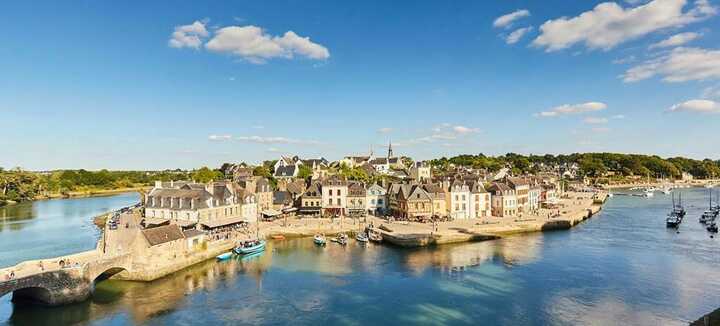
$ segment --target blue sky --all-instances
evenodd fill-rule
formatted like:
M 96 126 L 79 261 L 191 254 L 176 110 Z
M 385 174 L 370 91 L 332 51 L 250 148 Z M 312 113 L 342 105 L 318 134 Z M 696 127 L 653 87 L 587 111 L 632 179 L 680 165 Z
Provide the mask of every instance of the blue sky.
M 239 161 L 257 162 L 287 154 L 334 159 L 369 151 L 384 152 L 390 139 L 397 153 L 422 159 L 466 153 L 502 154 L 512 152 L 540 154 L 603 151 L 720 158 L 716 136 L 720 121 L 720 45 L 718 5 L 715 0 L 591 1 L 451 1 L 376 1 L 312 1 L 112 2 L 108 1 L 46 2 L 5 2 L 0 9 L 0 73 L 0 147 L 0 166 L 33 169 L 81 168 L 138 169 L 190 168 Z

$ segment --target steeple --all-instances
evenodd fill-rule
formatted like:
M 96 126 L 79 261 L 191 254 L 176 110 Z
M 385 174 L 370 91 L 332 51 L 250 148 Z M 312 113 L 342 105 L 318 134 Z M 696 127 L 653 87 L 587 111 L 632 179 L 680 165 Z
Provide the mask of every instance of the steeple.
M 393 157 L 393 153 L 391 140 L 389 141 L 388 152 L 388 159 L 392 158 Z

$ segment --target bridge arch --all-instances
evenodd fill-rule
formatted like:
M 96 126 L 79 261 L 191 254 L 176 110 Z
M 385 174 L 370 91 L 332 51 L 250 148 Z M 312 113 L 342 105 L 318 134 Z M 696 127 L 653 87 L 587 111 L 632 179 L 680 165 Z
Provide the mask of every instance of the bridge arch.
M 106 269 L 98 274 L 94 278 L 90 280 L 92 282 L 93 286 L 97 284 L 99 282 L 109 279 L 114 276 L 122 272 L 127 272 L 127 268 L 118 266 L 116 267 L 111 267 Z
M 41 304 L 46 305 L 50 303 L 54 302 L 53 292 L 49 289 L 41 286 L 29 286 L 27 287 L 19 288 L 12 291 L 12 301 L 18 303 L 22 303 Z

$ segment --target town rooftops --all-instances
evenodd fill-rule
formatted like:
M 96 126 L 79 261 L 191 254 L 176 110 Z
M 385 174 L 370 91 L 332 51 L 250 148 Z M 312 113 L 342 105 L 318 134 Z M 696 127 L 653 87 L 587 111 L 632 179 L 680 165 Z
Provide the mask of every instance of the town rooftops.
M 322 181 L 322 185 L 323 187 L 328 186 L 345 186 L 347 185 L 347 181 L 343 177 L 336 175 L 334 175 L 327 178 Z
M 279 177 L 293 177 L 295 176 L 297 167 L 294 165 L 286 165 L 284 166 L 278 167 L 275 171 L 274 176 Z
M 529 180 L 527 178 L 509 177 L 506 179 L 510 186 L 514 188 L 524 186 L 529 186 L 530 184 Z
M 159 245 L 165 243 L 181 239 L 185 239 L 181 228 L 176 225 L 172 224 L 170 225 L 161 226 L 142 230 L 141 232 L 150 245 L 151 246 Z

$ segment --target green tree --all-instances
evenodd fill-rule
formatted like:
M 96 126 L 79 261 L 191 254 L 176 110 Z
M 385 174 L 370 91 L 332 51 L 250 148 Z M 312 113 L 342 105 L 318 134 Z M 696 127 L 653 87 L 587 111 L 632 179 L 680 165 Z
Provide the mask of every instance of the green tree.
M 207 167 L 203 167 L 193 172 L 192 177 L 196 182 L 205 183 L 212 181 L 222 180 L 223 176 L 222 172 L 216 170 L 212 170 Z

